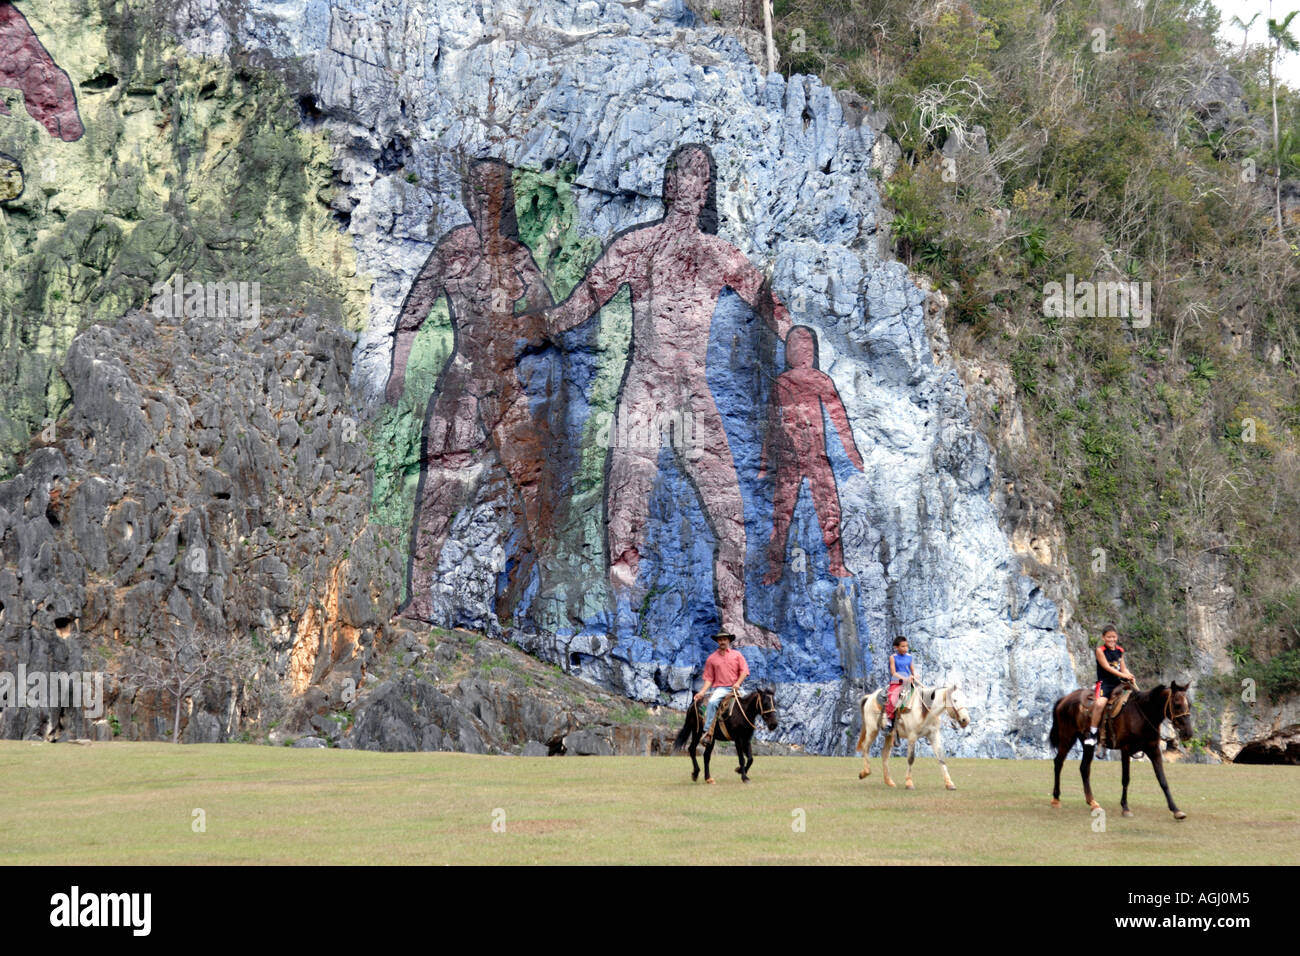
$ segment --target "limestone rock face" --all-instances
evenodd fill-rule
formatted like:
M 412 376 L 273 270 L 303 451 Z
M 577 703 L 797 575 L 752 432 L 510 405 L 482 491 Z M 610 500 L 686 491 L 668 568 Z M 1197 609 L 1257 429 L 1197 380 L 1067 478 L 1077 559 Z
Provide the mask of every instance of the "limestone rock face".
M 216 683 L 202 689 L 187 708 L 181 738 L 194 743 L 231 739 L 246 723 L 281 716 L 292 693 L 343 678 L 360 685 L 376 642 L 383 643 L 400 580 L 400 558 L 365 526 L 369 474 L 363 436 L 348 406 L 352 336 L 302 318 L 282 318 L 250 331 L 209 319 L 167 320 L 134 313 L 112 327 L 94 326 L 73 341 L 62 372 L 73 393 L 71 414 L 44 436 L 48 444 L 29 452 L 18 475 L 0 484 L 0 671 L 103 672 L 124 649 L 152 651 L 200 630 L 250 644 L 257 650 L 249 681 Z M 152 693 L 135 694 L 109 672 L 102 713 L 74 707 L 21 707 L 3 710 L 0 736 L 93 736 L 112 714 L 126 737 L 152 739 L 171 731 L 171 702 Z
M 873 128 L 816 79 L 763 74 L 745 43 L 681 1 L 189 0 L 141 13 L 127 45 L 116 12 L 79 14 L 53 0 L 32 19 L 40 32 L 66 12 L 85 43 L 55 56 L 83 92 L 81 140 L 41 143 L 0 117 L 0 147 L 40 173 L 0 219 L 0 305 L 21 304 L 14 335 L 37 344 L 0 366 L 0 380 L 23 408 L 0 410 L 7 482 L 0 486 L 4 657 L 80 668 L 84 632 L 127 643 L 179 626 L 261 635 L 265 686 L 280 688 L 317 740 L 387 748 L 494 749 L 505 740 L 593 753 L 654 750 L 634 732 L 587 734 L 471 678 L 452 688 L 398 674 L 365 681 L 373 654 L 402 653 L 388 619 L 395 607 L 426 625 L 477 628 L 644 704 L 685 705 L 719 626 L 738 634 L 755 681 L 776 685 L 783 741 L 817 753 L 847 753 L 856 737 L 858 696 L 884 682 L 891 638 L 907 635 L 924 681 L 960 683 L 974 723 L 945 742 L 958 755 L 1043 756 L 1052 701 L 1076 685 L 1057 607 L 1027 575 L 999 524 L 992 455 L 971 418 L 962 380 L 927 327 L 928 292 L 885 256 Z M 321 301 L 320 321 L 265 317 L 250 330 L 131 313 L 178 270 L 195 279 L 262 278 L 268 298 Z M 273 705 L 232 687 L 196 697 L 184 739 L 226 739 Z M 156 737 L 167 722 L 165 701 L 113 701 L 129 736 Z M 3 733 L 23 737 L 74 714 L 18 712 Z M 327 726 L 349 679 L 360 689 L 347 734 Z M 26 443 L 48 417 L 55 434 Z
M 1280 700 L 1273 700 L 1264 695 L 1249 694 L 1247 700 L 1228 700 L 1219 718 L 1218 743 L 1223 755 L 1234 762 L 1300 764 L 1300 703 L 1293 697 Z
M 1076 684 L 1055 606 L 1021 570 L 991 503 L 992 455 L 972 424 L 959 375 L 934 363 L 924 321 L 925 293 L 876 249 L 882 211 L 871 169 L 874 131 L 847 118 L 837 97 L 813 79 L 764 76 L 741 44 L 675 1 L 620 3 L 252 2 L 228 22 L 231 44 L 298 59 L 315 71 L 314 104 L 330 132 L 341 189 L 333 201 L 356 244 L 359 270 L 375 277 L 368 324 L 356 348 L 353 382 L 382 428 L 404 439 L 406 452 L 376 462 L 377 501 L 413 553 L 409 614 L 439 625 L 481 628 L 637 699 L 683 704 L 719 625 L 743 631 L 753 677 L 778 685 L 783 739 L 823 752 L 846 753 L 854 740 L 857 695 L 883 681 L 890 638 L 907 634 L 925 680 L 960 680 L 975 723 L 948 744 L 960 754 L 1042 755 L 1051 701 Z M 688 285 L 711 269 L 697 250 L 650 260 L 618 259 L 624 297 L 566 317 L 559 332 L 518 354 L 515 374 L 503 373 L 489 315 L 516 324 L 534 268 L 549 301 L 563 301 L 620 234 L 664 217 L 665 164 L 680 145 L 707 146 L 718 239 L 767 281 L 777 312 L 758 290 L 726 285 L 715 298 Z M 790 324 L 812 331 L 816 365 L 841 400 L 852 438 L 840 433 L 828 396 L 817 411 L 823 447 L 777 464 L 764 451 L 791 416 L 773 409 Z M 661 383 L 702 367 L 705 420 L 678 421 L 727 466 L 699 465 L 668 442 L 627 437 Z M 525 285 L 515 289 L 484 261 L 453 256 L 464 225 L 528 249 L 533 265 L 510 267 Z M 483 228 L 473 162 L 497 159 L 509 169 L 508 215 Z M 778 486 L 799 480 L 784 554 L 772 546 Z M 394 329 L 417 328 L 405 379 L 392 385 Z M 687 327 L 640 320 L 637 314 L 673 302 L 691 316 Z M 181 23 L 183 43 L 197 50 L 213 33 Z M 813 472 L 824 455 L 833 496 L 814 490 Z M 617 453 L 630 445 L 651 463 L 627 471 Z M 518 452 L 525 432 L 544 432 L 543 452 Z M 491 380 L 506 390 L 494 406 L 482 397 Z M 411 312 L 417 276 L 431 293 Z M 651 273 L 662 277 L 653 294 L 637 288 Z M 690 403 L 668 399 L 669 417 Z M 837 543 L 848 576 L 836 575 Z

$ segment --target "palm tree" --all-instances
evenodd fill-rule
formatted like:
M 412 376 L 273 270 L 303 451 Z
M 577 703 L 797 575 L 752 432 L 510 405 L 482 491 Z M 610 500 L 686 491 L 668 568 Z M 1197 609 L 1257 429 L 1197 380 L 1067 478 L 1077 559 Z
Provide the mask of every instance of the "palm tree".
M 1289 25 L 1300 11 L 1292 11 L 1280 23 L 1271 17 L 1272 1 L 1269 6 L 1268 32 L 1270 44 L 1268 61 L 1270 88 L 1272 103 L 1273 137 L 1276 176 L 1275 183 L 1275 209 L 1279 238 L 1284 238 L 1283 225 L 1280 200 L 1281 158 L 1276 89 L 1275 62 L 1285 53 L 1292 53 L 1300 51 L 1300 43 L 1289 31 Z
M 1243 31 L 1243 41 L 1241 55 L 1245 56 L 1247 45 L 1247 37 L 1249 29 L 1253 26 L 1254 22 L 1262 15 L 1258 12 L 1248 20 L 1243 22 L 1237 15 L 1232 16 L 1230 21 L 1231 25 L 1241 28 Z

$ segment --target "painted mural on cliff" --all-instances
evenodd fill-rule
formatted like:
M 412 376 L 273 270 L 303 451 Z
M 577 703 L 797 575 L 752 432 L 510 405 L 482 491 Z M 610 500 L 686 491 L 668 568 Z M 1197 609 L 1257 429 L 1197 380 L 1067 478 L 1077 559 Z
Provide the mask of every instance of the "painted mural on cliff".
M 84 135 L 84 128 L 78 111 L 74 88 L 68 74 L 55 63 L 23 15 L 13 3 L 0 0 L 0 87 L 21 92 L 26 112 L 53 137 L 69 142 L 76 141 Z M 0 152 L 0 203 L 18 199 L 24 190 L 25 178 L 21 159 Z M 9 116 L 11 112 L 4 100 L 0 98 L 0 116 Z
M 438 623 L 430 595 L 454 518 L 472 506 L 484 463 L 507 488 L 513 531 L 501 553 L 495 599 L 497 618 L 570 635 L 583 632 L 616 640 L 629 659 L 692 668 L 710 648 L 709 636 L 720 627 L 734 633 L 760 678 L 795 680 L 795 668 L 784 664 L 783 645 L 798 647 L 798 676 L 829 680 L 852 676 L 868 660 L 866 627 L 852 571 L 844 565 L 837 473 L 865 467 L 835 383 L 818 365 L 816 329 L 795 325 L 765 273 L 717 233 L 716 168 L 707 144 L 676 146 L 664 162 L 661 218 L 631 226 L 612 238 L 557 305 L 529 248 L 520 240 L 511 170 L 497 159 L 468 163 L 461 197 L 470 221 L 438 238 L 397 317 L 386 399 L 395 405 L 406 391 L 406 374 L 418 333 L 444 297 L 452 339 L 423 416 L 409 548 L 406 617 Z M 574 565 L 564 554 L 583 550 L 567 520 L 576 463 L 592 443 L 589 360 L 604 308 L 622 292 L 630 312 L 630 336 L 612 358 L 620 365 L 613 414 L 596 429 L 594 445 L 604 456 L 600 495 L 602 561 Z

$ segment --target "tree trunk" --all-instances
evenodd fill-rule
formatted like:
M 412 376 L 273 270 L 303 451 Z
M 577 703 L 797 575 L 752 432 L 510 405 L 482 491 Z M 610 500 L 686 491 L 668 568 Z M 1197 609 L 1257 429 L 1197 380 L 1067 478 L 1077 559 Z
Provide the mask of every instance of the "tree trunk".
M 1273 136 L 1275 167 L 1275 216 L 1280 239 L 1285 239 L 1283 232 L 1283 224 L 1280 200 L 1280 181 L 1281 177 L 1280 160 L 1279 128 L 1277 108 L 1276 85 L 1273 70 L 1273 59 L 1270 55 L 1270 83 L 1272 103 Z
M 774 42 L 772 0 L 763 0 L 764 18 L 767 58 L 768 74 L 776 72 L 777 60 Z
M 173 734 L 173 744 L 179 744 L 179 728 L 182 702 L 183 698 L 181 694 L 177 692 L 174 717 Z
M 1277 53 L 1280 45 L 1278 40 L 1270 35 L 1271 45 L 1268 64 L 1272 109 L 1272 124 L 1275 166 L 1275 215 L 1280 240 L 1285 241 L 1280 200 L 1280 180 L 1281 176 L 1280 161 L 1279 126 L 1277 108 L 1276 85 L 1274 66 Z M 1273 27 L 1272 12 L 1272 4 L 1271 0 L 1268 9 L 1270 34 Z

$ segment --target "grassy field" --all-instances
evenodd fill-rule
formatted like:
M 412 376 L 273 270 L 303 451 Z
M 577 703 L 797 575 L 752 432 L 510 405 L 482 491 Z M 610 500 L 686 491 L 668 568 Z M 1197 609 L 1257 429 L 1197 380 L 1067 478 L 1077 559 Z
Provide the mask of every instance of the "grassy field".
M 719 785 L 691 784 L 688 758 L 524 758 L 292 749 L 241 745 L 102 744 L 81 746 L 0 741 L 0 843 L 9 864 L 248 863 L 696 863 L 714 854 L 739 863 L 959 863 L 1300 864 L 1300 773 L 1289 767 L 1174 765 L 1167 769 L 1175 798 L 1190 817 L 1177 824 L 1166 810 L 1149 764 L 1137 763 L 1130 801 L 1137 817 L 1120 818 L 1118 761 L 1095 765 L 1094 782 L 1107 813 L 1104 832 L 1095 832 L 1079 786 L 1077 761 L 1067 764 L 1063 808 L 1050 809 L 1051 763 L 1044 761 L 951 760 L 957 791 L 944 791 L 934 760 L 918 760 L 916 791 L 890 790 L 881 783 L 878 759 L 868 780 L 857 780 L 858 761 L 844 758 L 758 757 L 746 787 L 732 771 L 734 758 L 729 748 L 714 766 Z M 206 832 L 195 832 L 196 808 L 202 810 Z

